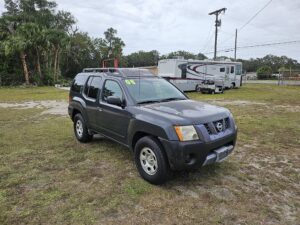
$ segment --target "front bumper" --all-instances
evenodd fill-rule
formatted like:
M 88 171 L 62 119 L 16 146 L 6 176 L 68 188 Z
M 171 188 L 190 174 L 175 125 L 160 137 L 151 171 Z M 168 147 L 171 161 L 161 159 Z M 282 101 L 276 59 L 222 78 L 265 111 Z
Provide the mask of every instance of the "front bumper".
M 228 145 L 230 146 L 224 146 L 212 151 L 206 158 L 203 164 L 203 166 L 211 164 L 218 162 L 221 162 L 225 160 L 228 156 L 233 151 L 234 147 L 233 145 Z
M 176 141 L 172 141 L 161 139 L 160 140 L 166 152 L 169 162 L 169 164 L 172 170 L 184 170 L 196 168 L 225 160 L 229 154 L 231 154 L 233 150 L 236 143 L 237 135 L 237 130 L 235 130 L 221 138 L 212 138 L 208 141 L 200 141 L 202 140 L 184 142 Z

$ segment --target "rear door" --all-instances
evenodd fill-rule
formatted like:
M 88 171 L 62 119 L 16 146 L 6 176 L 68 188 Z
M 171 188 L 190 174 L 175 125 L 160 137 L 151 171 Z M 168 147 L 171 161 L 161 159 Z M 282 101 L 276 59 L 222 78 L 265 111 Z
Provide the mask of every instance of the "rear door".
M 120 84 L 117 80 L 107 79 L 104 84 L 102 89 L 102 93 L 100 99 L 99 109 L 97 112 L 97 118 L 96 118 L 98 129 L 100 129 L 102 134 L 112 138 L 117 141 L 126 144 L 127 132 L 131 115 L 126 109 L 126 105 L 124 108 L 114 105 L 107 103 L 107 97 L 111 96 L 115 96 L 126 102 L 126 97 L 122 88 Z
M 102 83 L 102 77 L 98 76 L 90 76 L 87 81 L 83 91 L 83 97 L 85 98 L 86 106 L 86 110 L 88 118 L 89 127 L 96 130 L 97 126 L 96 125 L 96 116 L 98 108 L 98 102 L 99 94 L 101 89 Z

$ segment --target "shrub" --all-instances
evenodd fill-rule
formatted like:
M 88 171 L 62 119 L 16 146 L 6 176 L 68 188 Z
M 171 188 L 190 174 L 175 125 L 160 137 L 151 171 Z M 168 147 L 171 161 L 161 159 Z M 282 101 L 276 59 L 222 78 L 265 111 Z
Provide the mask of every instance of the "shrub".
M 258 79 L 270 79 L 272 74 L 272 68 L 269 66 L 262 66 L 263 67 L 259 67 L 257 70 L 257 75 Z

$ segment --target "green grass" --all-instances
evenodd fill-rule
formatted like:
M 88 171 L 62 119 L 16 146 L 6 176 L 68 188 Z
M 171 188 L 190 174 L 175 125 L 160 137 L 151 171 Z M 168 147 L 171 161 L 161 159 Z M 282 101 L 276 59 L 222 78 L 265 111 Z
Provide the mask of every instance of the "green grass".
M 209 95 L 200 95 L 196 92 L 188 93 L 188 96 L 194 99 L 201 100 L 242 100 L 262 102 L 272 103 L 276 104 L 280 104 L 289 103 L 295 105 L 300 105 L 300 96 L 299 98 L 300 93 L 299 86 L 280 86 L 261 84 L 247 84 L 238 89 L 235 89 L 225 92 L 225 94 Z
M 238 144 L 232 156 L 223 163 L 202 168 L 195 171 L 177 173 L 173 180 L 162 186 L 153 186 L 143 180 L 137 173 L 131 153 L 125 148 L 106 139 L 96 138 L 93 142 L 86 144 L 79 143 L 75 140 L 70 119 L 66 117 L 42 115 L 42 109 L 0 109 L 0 224 L 177 224 L 299 224 L 300 220 L 300 138 L 300 114 L 299 109 L 300 87 L 281 87 L 249 84 L 238 90 L 227 91 L 222 95 L 204 95 L 196 93 L 188 93 L 191 98 L 209 102 L 213 100 L 226 100 L 227 107 L 233 112 L 239 128 Z M 68 93 L 52 88 L 6 88 L 0 90 L 0 102 L 8 101 L 17 102 L 32 100 L 67 100 Z M 238 100 L 248 101 L 266 104 L 244 105 L 229 104 Z
M 67 91 L 59 89 L 52 87 L 23 87 L 21 88 L 12 87 L 8 88 L 0 88 L 0 102 L 12 102 L 27 101 L 36 100 L 34 101 L 45 100 L 66 100 L 67 102 L 68 98 Z

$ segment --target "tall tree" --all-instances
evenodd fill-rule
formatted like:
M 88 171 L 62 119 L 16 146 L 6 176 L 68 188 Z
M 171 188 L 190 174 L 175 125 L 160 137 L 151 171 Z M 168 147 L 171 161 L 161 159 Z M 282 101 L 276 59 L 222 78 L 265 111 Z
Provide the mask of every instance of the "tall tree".
M 111 59 L 115 58 L 120 59 L 122 55 L 123 49 L 125 47 L 125 43 L 123 42 L 121 38 L 117 37 L 117 30 L 116 30 L 112 28 L 108 28 L 104 33 L 105 38 L 98 38 L 94 40 L 95 48 L 95 50 L 99 52 L 97 55 L 99 57 L 99 61 L 102 61 L 107 59 Z
M 132 53 L 124 57 L 126 59 L 128 68 L 129 67 L 135 67 L 152 66 L 157 65 L 159 57 L 159 55 L 158 51 L 154 50 L 148 52 L 142 51 Z
M 182 50 L 177 51 L 173 52 L 172 52 L 168 54 L 162 56 L 161 58 L 163 59 L 168 58 L 172 58 L 180 56 L 184 58 L 185 59 L 197 59 L 202 60 L 207 58 L 206 56 L 201 53 L 196 54 Z
M 9 34 L 6 39 L 2 42 L 5 52 L 6 55 L 10 55 L 13 54 L 18 53 L 20 60 L 22 64 L 25 81 L 27 85 L 30 83 L 29 79 L 29 75 L 28 68 L 26 60 L 26 55 L 25 50 L 31 45 L 31 41 L 32 40 L 28 39 L 26 27 L 25 25 L 21 25 L 17 27 L 12 27 L 12 26 L 11 22 L 3 26 L 5 27 L 6 25 L 6 29 L 1 29 L 2 32 L 5 31 Z

